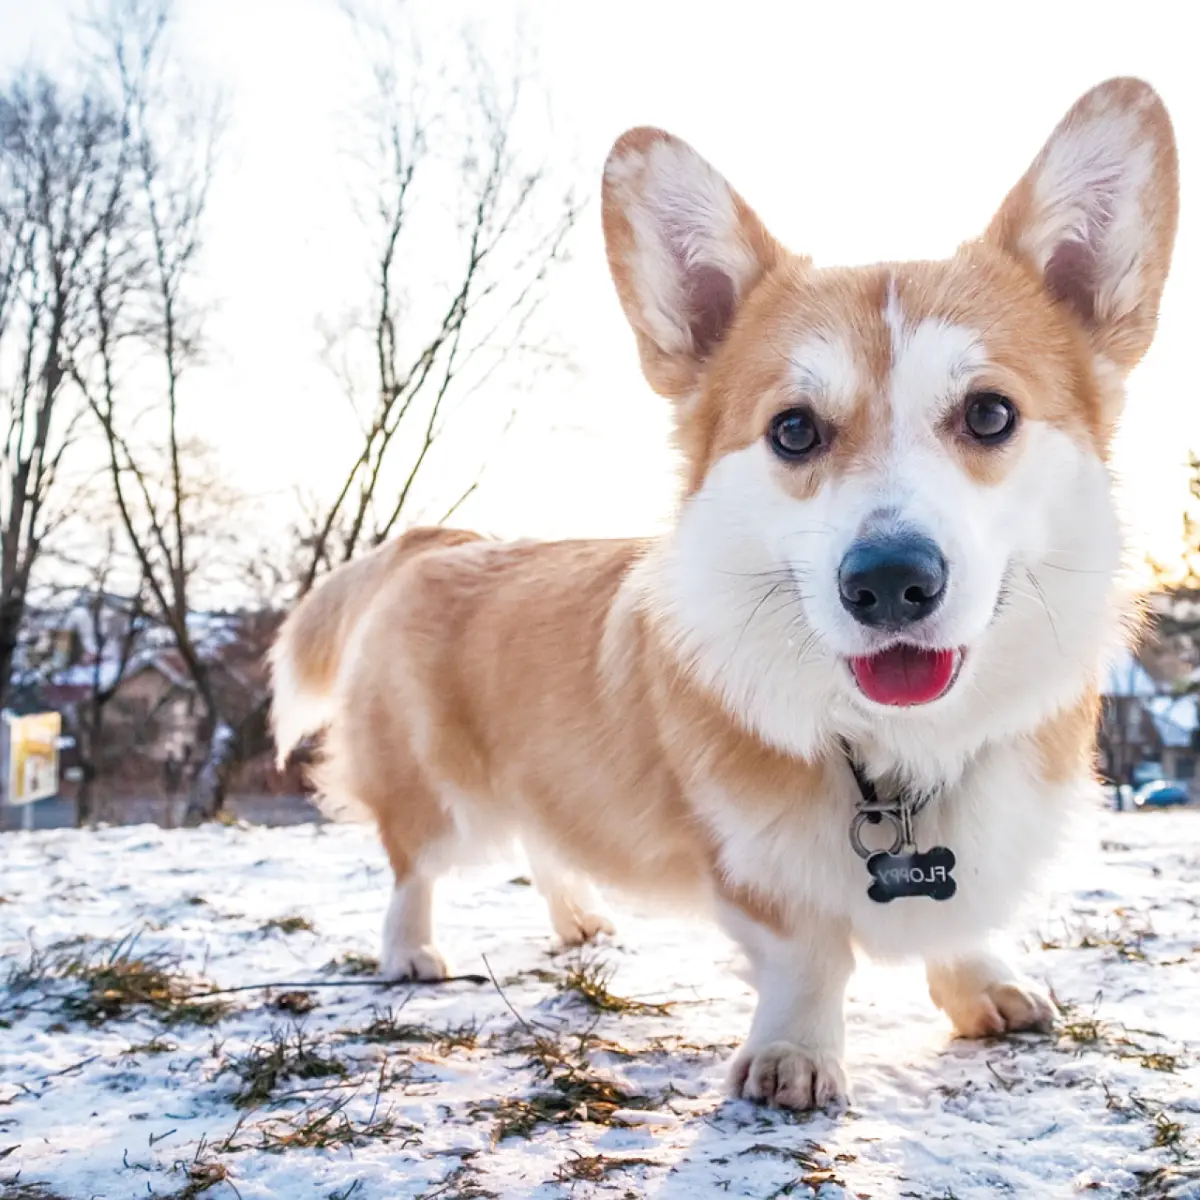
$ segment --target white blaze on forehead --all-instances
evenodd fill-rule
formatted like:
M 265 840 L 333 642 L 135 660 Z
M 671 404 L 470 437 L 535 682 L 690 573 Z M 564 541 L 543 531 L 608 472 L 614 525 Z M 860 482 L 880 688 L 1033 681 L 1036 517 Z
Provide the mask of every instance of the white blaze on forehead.
M 938 414 L 964 394 L 971 380 L 988 362 L 979 331 L 936 318 L 926 318 L 914 323 L 907 323 L 894 289 L 890 288 L 884 314 L 891 338 L 891 363 L 890 394 L 897 432 L 909 427 L 915 418 L 936 419 Z
M 824 406 L 836 411 L 847 411 L 853 406 L 862 386 L 857 363 L 851 347 L 844 338 L 827 331 L 810 336 L 796 346 L 789 356 L 792 384 L 802 393 L 820 398 Z

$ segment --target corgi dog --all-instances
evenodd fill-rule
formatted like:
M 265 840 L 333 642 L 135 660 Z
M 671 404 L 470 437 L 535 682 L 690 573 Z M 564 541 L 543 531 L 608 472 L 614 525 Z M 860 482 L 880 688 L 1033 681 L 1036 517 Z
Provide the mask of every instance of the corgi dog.
M 501 543 L 453 528 L 416 529 L 335 572 L 291 614 L 273 651 L 275 738 L 282 754 L 309 730 L 325 729 L 322 792 L 372 813 L 396 878 L 384 931 L 382 970 L 391 978 L 439 979 L 447 970 L 431 927 L 436 877 L 483 847 L 520 840 L 558 936 L 574 944 L 611 929 L 593 883 L 709 910 L 745 952 L 759 1000 L 730 1076 L 733 1095 L 799 1109 L 845 1101 L 843 997 L 857 947 L 870 956 L 923 958 L 932 999 L 963 1037 L 1048 1026 L 1053 1004 L 991 944 L 1048 863 L 1075 802 L 1095 796 L 1094 739 L 1102 665 L 1126 635 L 1131 605 L 1108 460 L 1128 374 L 1151 344 L 1177 223 L 1177 160 L 1170 120 L 1147 84 L 1123 77 L 1096 86 L 1072 107 L 983 233 L 947 259 L 821 270 L 776 242 L 741 196 L 686 143 L 656 128 L 634 128 L 616 141 L 603 172 L 603 225 L 611 273 L 649 385 L 671 404 L 684 478 L 673 528 L 661 539 Z

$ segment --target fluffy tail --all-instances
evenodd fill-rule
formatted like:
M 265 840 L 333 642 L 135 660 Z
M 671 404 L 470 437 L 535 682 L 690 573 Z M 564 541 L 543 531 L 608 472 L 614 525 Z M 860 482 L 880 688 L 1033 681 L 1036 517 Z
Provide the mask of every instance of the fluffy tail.
M 300 603 L 281 628 L 270 655 L 273 690 L 271 717 L 278 762 L 281 767 L 302 738 L 323 728 L 330 719 L 334 686 L 345 647 L 354 629 L 386 581 L 404 563 L 426 550 L 448 547 L 483 539 L 468 531 L 437 527 L 416 528 L 354 561 L 338 568 Z

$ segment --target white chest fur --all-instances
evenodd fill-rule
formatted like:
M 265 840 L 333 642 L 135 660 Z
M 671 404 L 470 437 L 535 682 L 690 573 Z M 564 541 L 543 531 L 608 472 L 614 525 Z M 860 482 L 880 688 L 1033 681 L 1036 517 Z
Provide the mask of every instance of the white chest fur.
M 1062 840 L 1066 820 L 1078 801 L 1086 799 L 1092 786 L 1086 778 L 1063 784 L 1047 784 L 1039 775 L 1036 746 L 1024 739 L 982 751 L 956 784 L 931 801 L 916 820 L 915 837 L 921 851 L 941 845 L 954 851 L 955 896 L 941 901 L 921 896 L 903 897 L 882 905 L 866 895 L 871 879 L 865 862 L 852 848 L 849 832 L 859 794 L 848 766 L 836 774 L 839 782 L 821 795 L 762 798 L 763 804 L 748 804 L 713 787 L 693 800 L 720 842 L 720 862 L 731 881 L 785 907 L 798 923 L 826 917 L 849 919 L 856 942 L 872 956 L 942 955 L 977 944 L 982 934 L 1003 926 L 1028 896 Z

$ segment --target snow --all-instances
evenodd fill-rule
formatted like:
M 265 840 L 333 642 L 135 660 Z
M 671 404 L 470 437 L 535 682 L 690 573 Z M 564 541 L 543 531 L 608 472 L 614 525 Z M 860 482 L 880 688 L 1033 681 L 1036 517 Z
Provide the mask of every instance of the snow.
M 822 1197 L 1167 1196 L 1200 1197 L 1200 812 L 1092 814 L 1080 834 L 1080 852 L 1057 872 L 1052 899 L 1033 908 L 1018 932 L 1028 971 L 1049 984 L 1068 1013 L 1057 1035 L 971 1043 L 950 1041 L 947 1023 L 928 1003 L 919 967 L 862 965 L 849 988 L 848 1060 L 856 1094 L 845 1114 L 788 1115 L 722 1099 L 724 1063 L 748 1025 L 753 1002 L 727 942 L 706 924 L 617 904 L 618 938 L 591 951 L 553 954 L 539 897 L 507 868 L 485 867 L 448 882 L 439 894 L 441 939 L 453 968 L 485 979 L 384 990 L 348 981 L 309 989 L 319 1007 L 297 1019 L 271 1007 L 284 988 L 229 993 L 236 1010 L 214 1027 L 165 1026 L 147 1011 L 91 1027 L 60 1012 L 70 979 L 45 984 L 43 998 L 0 989 L 0 1195 L 127 1200 L 132 1197 L 242 1196 L 243 1200 L 394 1200 L 398 1197 L 664 1197 L 815 1195 Z M 374 953 L 389 883 L 384 857 L 370 829 L 350 824 L 283 827 L 221 827 L 168 831 L 152 827 L 5 835 L 0 844 L 0 971 L 25 965 L 30 950 L 78 937 L 111 938 L 139 930 L 142 949 L 167 951 L 223 988 L 276 981 L 330 983 L 319 970 L 336 956 Z M 576 1114 L 493 1143 L 502 1103 L 548 1090 L 530 1048 L 537 1042 L 577 1064 L 578 1036 L 587 1033 L 587 1073 L 619 1082 L 624 1098 L 592 1122 Z M 347 1075 L 280 1082 L 267 1105 L 238 1111 L 230 1099 L 239 1082 L 229 1064 L 296 1020 L 311 1043 L 342 1060 Z M 260 1148 L 321 1110 L 310 1107 L 349 1097 L 343 1114 L 361 1130 L 355 1146 Z M 608 964 L 612 992 L 644 1002 L 636 1011 L 594 1012 L 562 983 L 580 962 Z M 393 1018 L 442 1032 L 475 1022 L 477 1037 L 379 1043 L 362 1033 L 388 1007 Z M 313 930 L 266 928 L 287 915 L 309 918 Z

